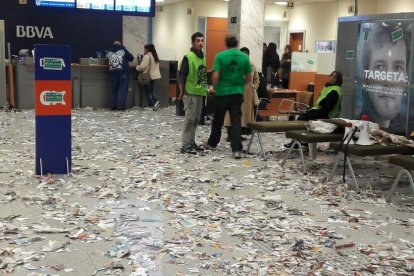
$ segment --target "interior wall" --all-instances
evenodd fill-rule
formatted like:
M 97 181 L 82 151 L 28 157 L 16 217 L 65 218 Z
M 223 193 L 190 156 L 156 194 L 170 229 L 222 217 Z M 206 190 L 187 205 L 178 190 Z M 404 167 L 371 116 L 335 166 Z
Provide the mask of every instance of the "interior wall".
M 282 6 L 278 5 L 266 5 L 265 8 L 265 20 L 285 20 L 286 18 L 285 19 L 284 15 L 286 11 L 286 8 Z
M 137 54 L 144 54 L 144 45 L 148 43 L 148 18 L 135 16 L 123 16 L 123 28 L 122 26 L 123 34 L 123 44 L 133 55 L 136 62 Z
M 280 45 L 281 27 L 275 26 L 264 26 L 264 41 L 267 45 L 268 44 L 271 42 L 277 43 L 276 44 L 279 49 L 280 47 Z
M 289 32 L 306 30 L 304 50 L 308 50 L 314 53 L 315 43 L 316 40 L 336 40 L 338 6 L 337 1 L 333 1 L 329 2 L 318 2 L 310 4 L 296 5 L 294 9 L 287 11 L 289 22 Z
M 169 59 L 172 57 L 177 60 L 181 60 L 182 56 L 187 52 L 190 46 L 190 37 L 192 33 L 196 31 L 198 17 L 202 16 L 207 17 L 216 17 L 227 18 L 228 10 L 228 2 L 220 1 L 191 0 L 185 2 L 167 5 L 163 5 L 163 12 L 156 11 L 153 33 L 154 42 L 158 49 L 161 49 L 161 53 L 168 55 Z M 288 31 L 299 31 L 306 30 L 305 43 L 305 49 L 314 52 L 315 45 L 315 41 L 320 40 L 337 40 L 337 23 L 339 17 L 353 16 L 353 13 L 348 13 L 348 7 L 354 4 L 354 0 L 333 0 L 326 2 L 314 2 L 310 4 L 296 5 L 294 9 L 288 11 L 285 7 L 276 5 L 266 5 L 265 10 L 265 20 L 272 21 L 288 21 Z M 414 0 L 372 0 L 366 1 L 358 0 L 358 15 L 368 15 L 382 13 L 414 12 Z M 193 9 L 193 15 L 187 15 L 187 8 Z M 282 33 L 280 44 L 284 45 L 283 39 L 287 34 Z
M 356 15 L 369 15 L 376 14 L 377 12 L 377 0 L 372 0 L 368 1 L 358 1 L 358 14 Z M 391 2 L 396 2 L 400 0 L 394 0 Z
M 391 1 L 387 0 L 377 0 L 377 7 L 376 14 L 391 13 L 410 12 L 414 12 L 414 1 L 412 0 L 395 0 Z
M 221 1 L 210 1 L 200 0 L 196 0 L 194 1 L 195 13 L 195 20 L 197 20 L 197 18 L 201 16 L 208 17 L 212 17 L 227 18 L 228 16 L 228 2 Z
M 160 55 L 160 59 L 169 60 L 181 60 L 183 56 L 191 48 L 191 36 L 195 31 L 194 0 L 185 2 L 163 6 L 163 10 L 162 12 L 156 9 L 156 14 L 153 20 L 153 41 L 156 48 Z M 189 8 L 192 14 L 187 14 Z

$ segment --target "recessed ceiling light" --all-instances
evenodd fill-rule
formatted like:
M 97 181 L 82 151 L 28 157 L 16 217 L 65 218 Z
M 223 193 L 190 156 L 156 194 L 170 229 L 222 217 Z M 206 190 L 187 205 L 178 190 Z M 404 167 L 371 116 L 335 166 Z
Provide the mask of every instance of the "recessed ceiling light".
M 285 5 L 286 6 L 287 5 L 287 1 L 278 1 L 273 4 L 280 5 Z
M 164 2 L 164 0 L 156 0 L 156 2 Z

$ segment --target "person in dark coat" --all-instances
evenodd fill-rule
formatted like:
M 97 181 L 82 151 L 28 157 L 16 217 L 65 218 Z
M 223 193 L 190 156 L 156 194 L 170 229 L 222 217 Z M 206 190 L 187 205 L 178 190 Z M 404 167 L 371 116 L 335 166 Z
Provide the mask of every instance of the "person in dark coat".
M 118 41 L 114 41 L 112 47 L 108 53 L 107 57 L 109 61 L 109 69 L 111 74 L 112 80 L 111 108 L 111 110 L 125 110 L 125 106 L 128 89 L 129 79 L 129 62 L 132 62 L 134 58 L 132 54 Z
M 265 76 L 268 83 L 275 84 L 275 75 L 277 72 L 279 68 L 280 64 L 280 59 L 278 53 L 276 52 L 277 48 L 277 46 L 275 43 L 271 42 L 267 47 L 264 53 L 263 60 L 262 68 L 262 72 Z
M 280 63 L 281 72 L 278 74 L 280 74 L 279 78 L 281 79 L 283 89 L 288 89 L 291 69 L 292 49 L 291 45 L 286 45 L 284 48 L 284 54 L 282 55 L 282 59 Z

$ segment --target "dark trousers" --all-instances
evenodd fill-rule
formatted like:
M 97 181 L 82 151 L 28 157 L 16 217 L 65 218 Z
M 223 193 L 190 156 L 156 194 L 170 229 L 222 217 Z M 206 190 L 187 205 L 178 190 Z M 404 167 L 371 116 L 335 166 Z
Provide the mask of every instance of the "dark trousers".
M 282 79 L 282 88 L 287 89 L 288 89 L 289 83 L 289 79 Z
M 146 94 L 147 98 L 148 107 L 153 107 L 158 100 L 154 93 L 154 86 L 155 80 L 151 80 L 150 82 L 144 85 L 143 86 L 144 89 Z
M 241 133 L 242 128 L 241 125 L 241 117 L 242 113 L 241 109 L 241 105 L 243 102 L 243 94 L 233 94 L 235 95 L 220 96 L 216 96 L 214 100 L 214 118 L 212 124 L 211 132 L 208 141 L 208 145 L 215 147 L 219 142 L 221 138 L 222 128 L 224 121 L 226 111 L 229 111 L 231 121 L 231 125 L 230 129 L 231 135 L 230 139 L 231 141 L 231 148 L 233 152 L 242 150 Z
M 300 121 L 305 121 L 323 119 L 329 119 L 329 114 L 322 110 L 314 109 L 310 109 L 301 115 L 296 119 Z
M 111 107 L 114 108 L 125 108 L 126 99 L 128 90 L 129 77 L 128 73 L 122 72 L 113 72 L 112 75 L 112 86 L 111 103 Z

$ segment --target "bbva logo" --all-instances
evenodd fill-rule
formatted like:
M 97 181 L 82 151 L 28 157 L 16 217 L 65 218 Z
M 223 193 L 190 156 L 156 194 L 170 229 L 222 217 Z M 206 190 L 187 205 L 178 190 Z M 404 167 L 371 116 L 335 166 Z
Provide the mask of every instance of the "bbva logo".
M 26 26 L 20 25 L 16 25 L 16 37 L 23 38 L 45 38 L 54 39 L 52 31 L 50 27 Z

